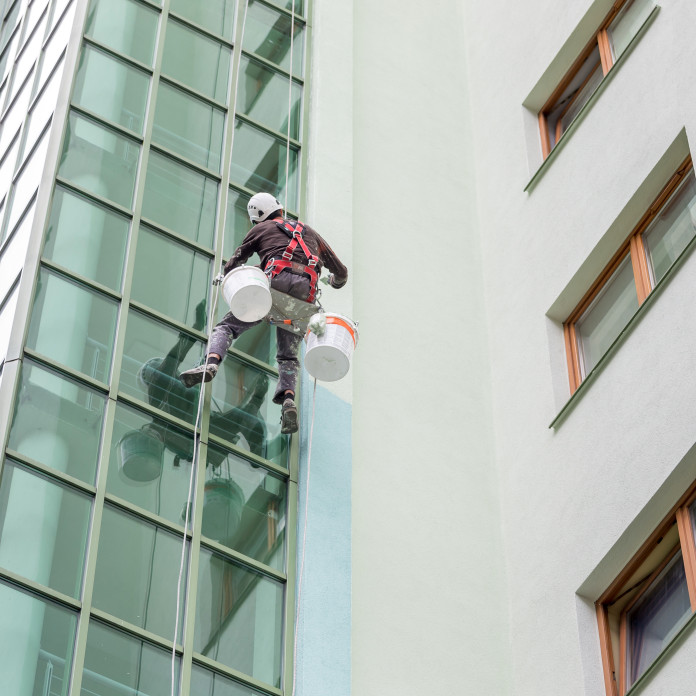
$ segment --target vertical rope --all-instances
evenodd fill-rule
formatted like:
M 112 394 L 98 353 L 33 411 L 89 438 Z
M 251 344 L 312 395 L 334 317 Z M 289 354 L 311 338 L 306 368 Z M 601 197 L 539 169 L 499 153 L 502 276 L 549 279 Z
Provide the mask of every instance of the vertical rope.
M 288 117 L 287 124 L 286 147 L 285 185 L 285 193 L 284 210 L 287 216 L 288 207 L 287 206 L 290 186 L 289 175 L 290 149 L 290 138 L 292 110 L 293 65 L 294 51 L 294 36 L 295 14 L 295 0 L 292 0 L 290 34 L 290 58 L 288 86 Z

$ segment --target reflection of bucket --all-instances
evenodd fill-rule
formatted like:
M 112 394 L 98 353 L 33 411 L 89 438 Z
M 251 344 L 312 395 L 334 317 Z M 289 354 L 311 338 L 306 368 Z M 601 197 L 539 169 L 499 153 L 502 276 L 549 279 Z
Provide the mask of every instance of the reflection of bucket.
M 229 272 L 223 280 L 222 289 L 223 295 L 235 317 L 242 321 L 249 322 L 257 321 L 264 318 L 268 313 L 272 304 L 268 278 L 260 268 L 252 266 L 240 266 Z
M 216 478 L 206 481 L 204 489 L 204 502 L 202 526 L 202 534 L 211 539 L 219 541 L 226 540 L 234 534 L 240 523 L 244 501 L 243 493 L 237 484 L 230 479 Z
M 326 327 L 324 334 L 320 337 L 313 333 L 308 331 L 306 338 L 307 348 L 305 356 L 305 366 L 310 375 L 319 380 L 328 381 L 335 381 L 340 379 L 348 373 L 353 351 L 358 341 L 357 325 L 351 320 L 339 314 L 325 313 Z
M 139 430 L 127 433 L 118 441 L 117 448 L 119 469 L 129 480 L 141 482 L 149 482 L 158 478 L 162 473 L 164 444 L 156 435 Z

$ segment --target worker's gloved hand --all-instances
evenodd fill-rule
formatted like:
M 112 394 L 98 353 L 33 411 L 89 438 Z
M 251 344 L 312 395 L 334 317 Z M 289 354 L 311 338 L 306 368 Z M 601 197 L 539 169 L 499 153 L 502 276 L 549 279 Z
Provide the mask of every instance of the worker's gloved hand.
M 223 271 L 224 275 L 227 275 L 232 269 L 232 260 L 229 260 L 223 267 Z
M 308 323 L 308 328 L 311 332 L 320 337 L 325 333 L 326 329 L 326 316 L 322 313 L 315 313 L 310 319 Z
M 193 325 L 193 328 L 200 331 L 205 327 L 206 323 L 206 302 L 205 298 L 196 305 L 195 311 L 195 321 Z
M 333 280 L 334 278 L 333 274 L 329 274 L 329 276 L 327 277 L 322 277 L 321 276 L 320 281 L 327 285 L 334 286 L 333 284 Z

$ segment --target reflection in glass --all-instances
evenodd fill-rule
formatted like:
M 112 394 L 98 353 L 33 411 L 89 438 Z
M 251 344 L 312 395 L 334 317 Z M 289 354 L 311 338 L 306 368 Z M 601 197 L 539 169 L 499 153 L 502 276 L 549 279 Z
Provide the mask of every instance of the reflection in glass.
M 94 484 L 106 397 L 25 359 L 22 367 L 13 420 L 9 437 L 8 447 L 47 466 L 58 470 L 89 483 Z
M 692 170 L 666 204 L 662 208 L 643 236 L 651 266 L 653 284 L 658 283 L 684 250 L 696 234 L 696 178 Z
M 283 586 L 278 582 L 246 569 L 220 555 L 201 549 L 198 583 L 198 593 L 194 639 L 194 651 L 273 686 L 280 687 L 283 601 Z
M 583 377 L 589 373 L 619 335 L 638 308 L 638 302 L 634 278 L 629 254 L 624 259 L 576 324 L 576 331 L 578 336 Z
M 262 693 L 241 684 L 219 674 L 208 670 L 196 664 L 193 664 L 191 675 L 191 693 L 209 696 L 262 696 Z
M 134 696 L 171 696 L 171 653 L 123 632 L 113 629 L 93 620 L 89 626 L 82 683 L 81 696 L 122 696 L 126 694 Z M 178 695 L 180 660 L 177 656 L 174 675 L 175 687 L 174 693 Z
M 176 582 L 179 570 L 182 542 L 181 538 L 152 524 L 107 505 L 104 509 L 95 575 L 93 603 L 95 607 L 128 622 L 164 637 L 171 639 L 174 633 L 176 614 L 177 587 Z M 182 579 L 180 610 L 181 617 L 186 593 L 186 580 Z M 181 640 L 181 627 L 181 621 L 178 630 L 178 640 Z
M 629 0 L 624 5 L 619 13 L 609 27 L 608 32 L 613 56 L 615 60 L 622 54 L 645 21 L 655 6 L 654 0 Z
M 226 261 L 231 257 L 236 249 L 242 242 L 244 238 L 251 228 L 251 224 L 248 217 L 247 206 L 249 199 L 247 195 L 241 194 L 233 189 L 228 189 L 227 210 L 226 214 L 224 240 L 223 257 Z
M 76 615 L 63 608 L 0 582 L 0 614 L 3 618 L 3 640 L 0 652 L 0 670 L 3 693 L 8 695 L 67 694 L 76 628 Z
M 229 41 L 234 39 L 234 26 L 236 10 L 236 3 L 228 0 L 206 0 L 206 2 L 192 3 L 188 0 L 170 0 L 170 11 L 178 14 L 192 22 L 198 24 L 212 33 L 220 35 Z

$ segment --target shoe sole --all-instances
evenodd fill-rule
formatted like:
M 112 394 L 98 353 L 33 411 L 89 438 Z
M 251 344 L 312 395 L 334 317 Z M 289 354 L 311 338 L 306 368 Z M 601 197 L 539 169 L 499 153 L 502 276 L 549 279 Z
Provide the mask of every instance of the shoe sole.
M 213 377 L 209 372 L 199 372 L 191 374 L 185 372 L 180 374 L 180 379 L 184 385 L 188 388 L 192 387 L 204 381 L 205 383 L 212 381 Z
M 289 408 L 282 413 L 281 430 L 281 434 L 291 434 L 298 431 L 298 417 L 296 408 Z

